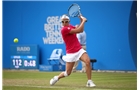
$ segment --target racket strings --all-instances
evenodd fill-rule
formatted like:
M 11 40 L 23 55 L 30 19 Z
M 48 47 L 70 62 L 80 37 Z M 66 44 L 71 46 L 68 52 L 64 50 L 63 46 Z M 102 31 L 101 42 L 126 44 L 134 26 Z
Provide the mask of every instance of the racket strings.
M 69 7 L 69 14 L 72 18 L 73 17 L 79 16 L 79 10 L 78 6 L 74 5 L 73 6 L 72 5 L 70 9 Z

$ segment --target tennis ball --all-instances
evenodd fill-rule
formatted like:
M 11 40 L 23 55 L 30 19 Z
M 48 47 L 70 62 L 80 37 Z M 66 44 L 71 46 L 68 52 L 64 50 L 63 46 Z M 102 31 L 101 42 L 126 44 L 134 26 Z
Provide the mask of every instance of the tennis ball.
M 18 38 L 15 38 L 14 41 L 14 43 L 18 43 Z

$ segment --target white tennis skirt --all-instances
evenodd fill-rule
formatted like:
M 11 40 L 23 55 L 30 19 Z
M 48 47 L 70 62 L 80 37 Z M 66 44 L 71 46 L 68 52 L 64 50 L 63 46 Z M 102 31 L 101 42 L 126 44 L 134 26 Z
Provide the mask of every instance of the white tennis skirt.
M 63 56 L 62 59 L 66 62 L 75 62 L 79 60 L 79 59 L 82 55 L 82 54 L 86 52 L 84 49 L 80 49 L 78 52 L 74 53 L 70 53 Z

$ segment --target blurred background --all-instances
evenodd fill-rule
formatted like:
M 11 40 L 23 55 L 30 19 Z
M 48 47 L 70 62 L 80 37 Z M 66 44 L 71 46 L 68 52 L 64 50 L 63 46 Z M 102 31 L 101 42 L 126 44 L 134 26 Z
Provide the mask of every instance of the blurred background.
M 65 49 L 65 45 L 62 39 L 60 31 L 61 31 L 61 20 L 60 22 L 61 15 L 68 13 L 68 8 L 72 3 L 76 3 L 80 5 L 82 14 L 89 20 L 85 25 L 85 30 L 87 34 L 87 52 L 91 59 L 95 59 L 98 61 L 94 65 L 94 69 L 107 70 L 115 70 L 136 71 L 137 69 L 137 11 L 137 1 L 2 1 L 3 7 L 3 21 L 3 32 L 2 30 L 3 36 L 3 52 L 2 50 L 3 56 L 3 69 L 11 69 L 15 68 L 20 69 L 38 69 L 40 65 L 49 65 L 47 58 L 49 58 L 52 52 L 56 48 L 60 48 L 63 50 L 63 54 L 66 54 Z M 79 18 L 71 18 L 71 24 L 74 25 L 80 23 Z M 16 43 L 13 42 L 14 38 L 18 38 L 20 42 Z M 81 69 L 81 64 L 79 64 L 77 69 Z M 33 64 L 27 65 L 31 60 Z M 26 62 L 23 60 L 28 59 Z M 31 55 L 33 57 L 27 57 Z M 17 57 L 18 59 L 13 60 Z M 19 57 L 17 56 L 22 55 Z

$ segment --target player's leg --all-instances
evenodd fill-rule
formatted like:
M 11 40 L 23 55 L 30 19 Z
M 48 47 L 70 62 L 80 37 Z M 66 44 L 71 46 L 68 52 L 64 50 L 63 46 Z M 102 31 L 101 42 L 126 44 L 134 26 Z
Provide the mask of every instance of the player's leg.
M 85 54 L 84 52 L 80 58 L 80 60 L 82 60 L 86 65 L 86 72 L 88 80 L 87 85 L 87 87 L 92 87 L 97 86 L 92 82 L 91 78 L 91 74 L 92 74 L 91 70 L 90 59 L 87 53 L 85 51 Z
M 81 57 L 80 56 L 80 60 L 81 60 L 86 64 L 86 68 L 87 78 L 90 79 L 91 79 L 91 69 L 90 60 L 87 54 L 88 53 L 83 53 Z
M 65 71 L 60 73 L 58 76 L 54 76 L 50 81 L 50 85 L 54 85 L 59 79 L 70 75 L 75 62 L 66 62 L 66 70 Z
M 82 68 L 80 72 L 86 72 L 86 64 L 82 61 L 81 60 L 82 66 Z M 82 49 L 86 50 L 86 45 L 85 45 L 81 47 L 84 48 Z
M 66 62 L 66 69 L 63 73 L 62 71 L 58 76 L 58 79 L 68 76 L 71 74 L 73 67 L 75 63 L 76 62 Z

